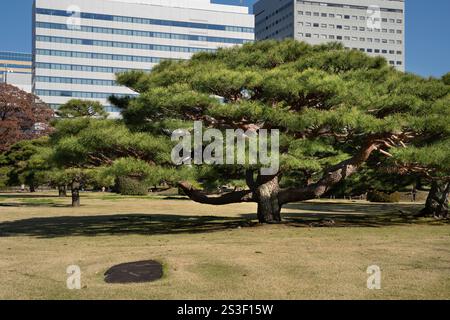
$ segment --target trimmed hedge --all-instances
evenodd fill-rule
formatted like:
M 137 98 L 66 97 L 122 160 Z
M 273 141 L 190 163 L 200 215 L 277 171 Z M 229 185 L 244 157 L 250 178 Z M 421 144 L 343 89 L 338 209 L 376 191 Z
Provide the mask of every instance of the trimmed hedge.
M 129 196 L 144 196 L 148 194 L 148 188 L 146 184 L 139 180 L 134 178 L 126 177 L 121 177 L 116 179 L 116 181 L 118 193 L 122 195 Z
M 396 203 L 400 202 L 400 198 L 401 196 L 399 192 L 397 192 L 390 194 L 378 191 L 372 191 L 367 194 L 367 199 L 369 202 L 380 203 Z

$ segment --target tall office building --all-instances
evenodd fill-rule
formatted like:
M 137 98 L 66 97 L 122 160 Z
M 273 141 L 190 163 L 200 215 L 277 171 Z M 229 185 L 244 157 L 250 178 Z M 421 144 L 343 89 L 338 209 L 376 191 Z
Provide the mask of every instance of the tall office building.
M 405 5 L 404 0 L 322 0 L 312 1 L 290 0 L 259 0 L 254 6 L 256 40 L 293 38 L 313 44 L 319 44 L 329 42 L 342 42 L 345 47 L 362 51 L 370 55 L 380 55 L 386 58 L 389 63 L 398 69 L 404 71 L 405 65 L 405 45 L 404 41 L 405 25 Z
M 116 112 L 109 104 L 107 98 L 111 95 L 121 96 L 134 94 L 131 90 L 115 85 L 115 73 L 131 70 L 141 70 L 150 71 L 156 64 L 165 59 L 188 59 L 195 53 L 202 51 L 212 52 L 221 47 L 228 47 L 254 41 L 254 17 L 248 13 L 248 7 L 213 4 L 208 0 L 35 0 L 33 10 L 34 23 L 33 46 L 34 63 L 33 68 L 33 85 L 35 94 L 55 108 L 73 98 L 98 100 L 111 112 Z
M 6 52 L 0 51 L 0 83 L 3 82 L 13 85 L 27 92 L 31 93 L 32 65 L 32 55 L 28 53 Z

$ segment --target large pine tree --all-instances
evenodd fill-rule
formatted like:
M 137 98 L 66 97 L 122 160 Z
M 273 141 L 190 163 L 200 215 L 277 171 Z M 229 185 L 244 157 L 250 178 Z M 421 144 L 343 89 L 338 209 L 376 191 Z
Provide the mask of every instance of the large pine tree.
M 192 121 L 201 120 L 205 126 L 222 130 L 226 128 L 281 129 L 281 166 L 279 172 L 270 176 L 262 176 L 254 166 L 205 166 L 198 168 L 197 180 L 205 185 L 218 180 L 222 184 L 245 177 L 247 188 L 216 196 L 212 196 L 184 181 L 179 185 L 191 199 L 200 203 L 220 205 L 243 202 L 257 202 L 259 222 L 281 222 L 280 210 L 284 204 L 317 198 L 328 192 L 337 184 L 356 172 L 375 153 L 394 159 L 393 165 L 407 167 L 407 153 L 412 154 L 416 149 L 425 154 L 427 147 L 437 151 L 448 146 L 450 126 L 449 107 L 449 87 L 439 80 L 427 79 L 397 71 L 381 57 L 374 58 L 358 51 L 347 50 L 338 44 L 312 46 L 292 40 L 279 42 L 269 41 L 259 42 L 229 49 L 222 49 L 215 53 L 200 53 L 188 61 L 164 61 L 150 73 L 133 72 L 119 75 L 118 82 L 141 94 L 137 98 L 117 101 L 123 109 L 124 119 L 131 129 L 155 135 L 169 133 L 175 128 L 192 127 Z M 448 169 L 449 161 L 442 163 L 442 151 L 427 154 L 436 159 L 423 161 L 418 166 L 425 167 L 433 161 L 440 161 L 440 169 Z M 398 151 L 410 147 L 412 151 Z

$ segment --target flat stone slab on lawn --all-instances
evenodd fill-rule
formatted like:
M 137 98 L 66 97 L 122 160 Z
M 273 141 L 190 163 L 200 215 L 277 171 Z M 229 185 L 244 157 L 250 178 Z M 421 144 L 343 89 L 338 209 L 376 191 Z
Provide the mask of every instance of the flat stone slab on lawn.
M 156 261 L 150 260 L 148 261 L 144 261 L 128 263 L 118 265 L 114 266 L 108 270 L 105 274 L 105 283 L 116 284 L 142 283 L 155 281 L 161 279 L 163 275 L 163 268 L 162 264 Z

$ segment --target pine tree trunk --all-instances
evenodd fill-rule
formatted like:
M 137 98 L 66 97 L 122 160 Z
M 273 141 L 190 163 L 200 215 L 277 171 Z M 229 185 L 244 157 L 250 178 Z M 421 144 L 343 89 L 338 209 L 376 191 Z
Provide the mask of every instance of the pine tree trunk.
M 72 182 L 72 191 L 71 189 L 72 195 L 72 207 L 80 207 L 80 195 L 79 193 L 80 189 L 80 185 L 78 182 L 74 182 L 73 184 Z
M 437 218 L 448 218 L 448 198 L 450 191 L 450 182 L 441 182 L 433 181 L 431 190 L 428 196 L 425 207 L 420 214 L 422 216 L 431 216 Z
M 63 198 L 67 196 L 67 193 L 66 186 L 58 186 L 59 197 Z
M 258 207 L 258 219 L 260 223 L 277 223 L 281 222 L 281 205 L 279 204 L 278 195 L 280 189 L 278 181 L 278 177 L 275 177 L 270 180 L 259 185 L 255 190 Z

